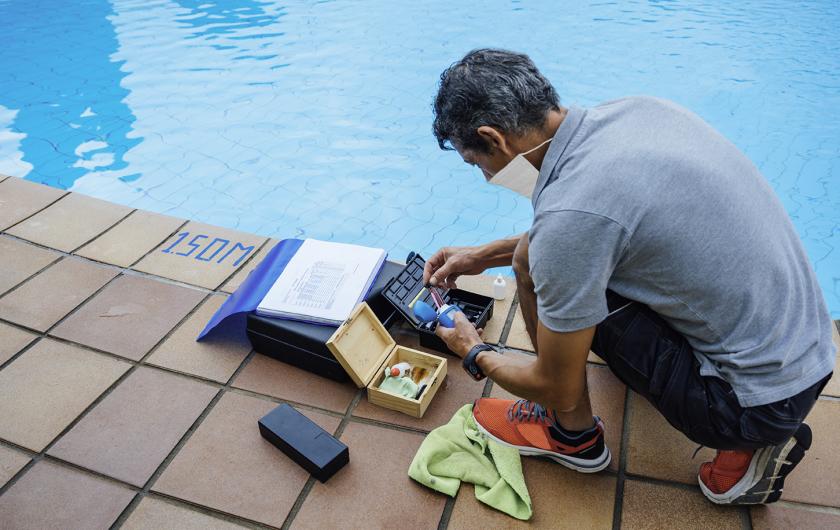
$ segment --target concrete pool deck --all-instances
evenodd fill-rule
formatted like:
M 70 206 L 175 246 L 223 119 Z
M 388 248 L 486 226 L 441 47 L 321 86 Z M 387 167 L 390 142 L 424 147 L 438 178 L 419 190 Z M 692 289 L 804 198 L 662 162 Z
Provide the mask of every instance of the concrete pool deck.
M 491 528 L 528 526 L 478 504 L 469 485 L 453 500 L 425 489 L 407 478 L 407 467 L 425 433 L 446 421 L 463 404 L 483 395 L 509 396 L 491 383 L 475 383 L 455 365 L 422 421 L 372 406 L 354 385 L 332 382 L 256 353 L 240 338 L 198 344 L 193 340 L 204 323 L 274 243 L 267 238 L 137 210 L 0 175 L 0 528 L 157 528 L 316 527 Z M 705 448 L 692 460 L 695 446 L 668 425 L 644 400 L 629 392 L 593 354 L 588 368 L 593 405 L 607 425 L 607 441 L 615 457 L 608 471 L 587 477 L 543 460 L 523 459 L 525 475 L 534 504 L 533 528 L 620 528 L 840 528 L 840 376 L 831 381 L 808 419 L 814 431 L 814 444 L 806 459 L 789 478 L 783 501 L 766 508 L 716 507 L 703 498 L 695 482 L 696 468 L 714 452 Z M 255 421 L 280 402 L 289 402 L 350 446 L 350 464 L 324 485 L 314 480 L 260 436 Z M 486 330 L 487 338 L 511 355 L 528 355 L 532 350 L 511 288 Z M 466 289 L 489 292 L 491 277 L 464 278 Z M 392 330 L 398 343 L 419 348 L 414 334 L 403 328 Z

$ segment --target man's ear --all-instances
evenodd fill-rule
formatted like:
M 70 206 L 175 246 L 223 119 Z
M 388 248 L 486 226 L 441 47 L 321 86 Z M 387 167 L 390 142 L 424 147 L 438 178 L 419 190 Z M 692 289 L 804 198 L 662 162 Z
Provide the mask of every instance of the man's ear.
M 491 152 L 496 151 L 500 151 L 506 155 L 510 155 L 510 147 L 508 144 L 504 135 L 496 129 L 490 126 L 479 126 L 476 131 L 490 149 Z

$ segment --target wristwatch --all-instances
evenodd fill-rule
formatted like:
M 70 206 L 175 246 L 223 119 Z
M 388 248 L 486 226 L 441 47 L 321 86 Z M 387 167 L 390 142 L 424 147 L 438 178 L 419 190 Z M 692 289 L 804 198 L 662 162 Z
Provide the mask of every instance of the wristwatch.
M 494 348 L 486 344 L 482 343 L 472 347 L 465 357 L 463 358 L 462 365 L 467 372 L 474 380 L 479 381 L 485 378 L 486 376 L 482 371 L 476 362 L 476 358 L 481 351 L 496 351 Z

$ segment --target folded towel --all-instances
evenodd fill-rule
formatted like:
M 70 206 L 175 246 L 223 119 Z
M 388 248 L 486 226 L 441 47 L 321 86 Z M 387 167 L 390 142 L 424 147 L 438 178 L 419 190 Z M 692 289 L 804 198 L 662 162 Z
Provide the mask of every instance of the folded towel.
M 479 431 L 472 413 L 473 405 L 464 405 L 448 423 L 431 431 L 422 443 L 410 466 L 408 474 L 411 478 L 428 487 L 454 497 L 463 481 L 474 484 L 476 499 L 517 519 L 528 520 L 532 517 L 532 504 L 523 475 L 518 449 L 502 445 L 486 437 Z

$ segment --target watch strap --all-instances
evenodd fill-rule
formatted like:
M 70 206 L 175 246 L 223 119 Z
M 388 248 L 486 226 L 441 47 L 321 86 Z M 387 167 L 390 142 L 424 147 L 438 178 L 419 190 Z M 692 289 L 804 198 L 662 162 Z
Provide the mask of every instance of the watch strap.
M 483 351 L 496 351 L 493 347 L 483 343 L 472 347 L 465 357 L 463 358 L 462 365 L 467 372 L 474 380 L 479 381 L 485 378 L 486 376 L 478 365 L 476 359 L 479 353 Z

